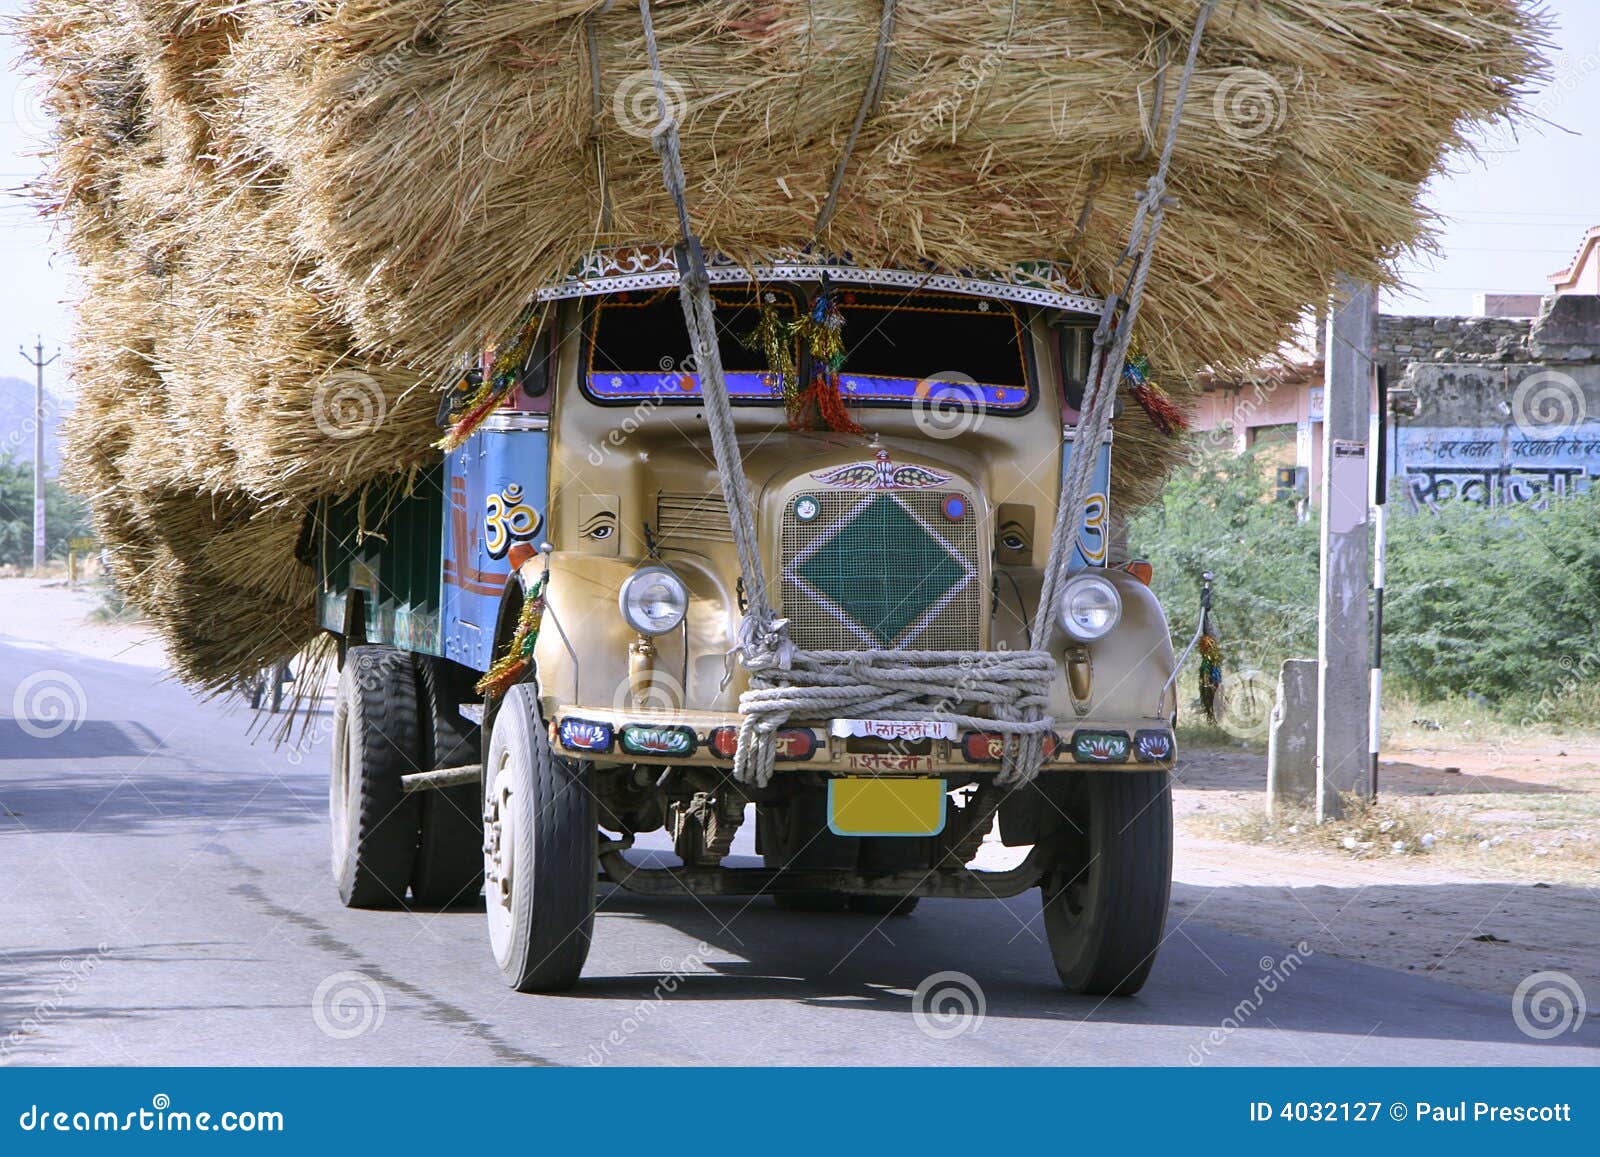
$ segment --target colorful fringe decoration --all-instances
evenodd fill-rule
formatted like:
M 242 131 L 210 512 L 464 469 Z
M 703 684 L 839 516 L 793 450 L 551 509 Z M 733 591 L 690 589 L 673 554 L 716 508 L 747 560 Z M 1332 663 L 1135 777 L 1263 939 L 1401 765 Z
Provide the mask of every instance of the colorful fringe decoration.
M 545 592 L 548 581 L 548 570 L 539 577 L 523 605 L 515 631 L 504 655 L 494 662 L 475 687 L 478 693 L 492 699 L 501 697 L 509 688 L 522 680 L 534 668 L 534 653 L 545 604 Z
M 1171 398 L 1152 378 L 1149 359 L 1134 347 L 1123 371 L 1123 379 L 1131 395 L 1162 434 L 1170 437 L 1187 430 L 1189 426 L 1188 420 Z
M 1197 649 L 1200 657 L 1199 684 L 1199 695 L 1203 711 L 1207 719 L 1213 723 L 1218 722 L 1216 696 L 1223 682 L 1222 665 L 1222 651 L 1219 640 L 1208 632 L 1200 638 Z
M 763 304 L 759 309 L 757 325 L 753 331 L 741 339 L 746 348 L 761 351 L 768 367 L 767 383 L 774 395 L 783 397 L 786 413 L 792 417 L 797 411 L 800 394 L 797 369 L 793 352 L 794 332 L 792 325 L 784 320 L 775 307 Z
M 862 433 L 864 428 L 850 415 L 839 386 L 839 371 L 845 359 L 845 349 L 842 337 L 844 319 L 829 288 L 823 287 L 811 311 L 793 324 L 792 330 L 804 343 L 814 362 L 812 380 L 798 395 L 788 413 L 789 423 L 792 429 L 817 428 L 816 423 L 833 432 Z
M 447 453 L 457 449 L 505 399 L 518 383 L 519 373 L 526 363 L 543 326 L 544 312 L 530 305 L 519 319 L 511 341 L 493 353 L 490 372 L 482 382 L 473 382 L 474 374 L 465 375 L 456 389 L 462 393 L 472 390 L 452 413 L 450 426 L 436 446 Z

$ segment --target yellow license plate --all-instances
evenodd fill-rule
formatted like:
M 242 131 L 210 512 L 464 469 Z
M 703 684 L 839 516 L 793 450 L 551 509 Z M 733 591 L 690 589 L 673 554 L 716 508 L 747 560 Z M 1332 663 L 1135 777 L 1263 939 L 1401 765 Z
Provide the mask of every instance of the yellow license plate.
M 907 779 L 847 777 L 829 780 L 829 827 L 834 834 L 844 836 L 890 836 L 919 837 L 936 835 L 943 829 L 946 818 L 946 781 L 942 779 Z

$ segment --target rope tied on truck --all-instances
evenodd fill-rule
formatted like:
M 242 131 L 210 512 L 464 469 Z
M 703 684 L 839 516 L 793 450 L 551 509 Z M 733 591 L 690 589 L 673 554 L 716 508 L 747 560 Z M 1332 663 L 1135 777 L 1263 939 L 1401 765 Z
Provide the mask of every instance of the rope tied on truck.
M 651 134 L 683 238 L 679 249 L 680 297 L 699 375 L 705 416 L 748 601 L 732 655 L 748 672 L 749 688 L 740 698 L 741 724 L 733 771 L 736 780 L 765 787 L 773 773 L 777 732 L 790 721 L 852 714 L 890 720 L 933 720 L 1000 734 L 1004 748 L 997 783 L 1005 787 L 1027 783 L 1038 774 L 1053 721 L 1046 713 L 1057 666 L 1049 650 L 1055 612 L 1092 482 L 1097 448 L 1109 432 L 1115 401 L 1169 199 L 1166 178 L 1205 27 L 1217 0 L 1206 0 L 1198 14 L 1156 169 L 1138 195 L 1130 236 L 1112 275 L 1123 283 L 1107 297 L 1094 336 L 1094 350 L 1074 442 L 1084 452 L 1069 454 L 1028 651 L 950 652 L 902 650 L 806 651 L 796 646 L 774 610 L 761 563 L 754 515 L 720 354 L 704 251 L 691 222 L 678 124 L 669 102 L 649 0 L 640 0 L 644 37 L 660 118 Z M 818 223 L 819 234 L 833 211 L 859 129 L 881 98 L 894 22 L 895 0 L 885 0 L 878 47 L 868 88 Z

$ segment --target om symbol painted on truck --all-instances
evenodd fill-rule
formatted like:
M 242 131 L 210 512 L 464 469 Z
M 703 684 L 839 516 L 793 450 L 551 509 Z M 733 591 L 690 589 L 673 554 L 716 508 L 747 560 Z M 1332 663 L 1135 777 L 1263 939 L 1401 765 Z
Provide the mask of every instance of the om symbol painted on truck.
M 1098 566 L 1105 562 L 1108 551 L 1108 545 L 1105 525 L 1108 507 L 1108 497 L 1102 493 L 1088 495 L 1085 502 L 1083 522 L 1079 533 L 1078 550 L 1088 564 Z
M 520 484 L 512 483 L 499 492 L 491 492 L 486 499 L 485 534 L 485 549 L 490 557 L 497 560 L 504 557 L 513 543 L 533 541 L 538 535 L 542 524 L 542 515 L 524 500 L 524 492 Z

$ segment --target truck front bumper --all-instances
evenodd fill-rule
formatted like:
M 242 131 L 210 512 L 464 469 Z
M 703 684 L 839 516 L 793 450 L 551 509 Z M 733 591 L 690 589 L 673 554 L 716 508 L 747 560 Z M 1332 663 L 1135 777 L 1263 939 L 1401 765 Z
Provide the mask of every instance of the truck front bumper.
M 821 771 L 836 775 L 931 776 L 993 772 L 999 769 L 1004 738 L 997 732 L 872 720 L 834 720 L 791 724 L 777 733 L 777 771 Z M 715 766 L 732 765 L 740 721 L 736 714 L 686 711 L 669 713 L 576 707 L 556 707 L 549 717 L 551 748 L 569 757 L 603 763 Z M 1171 727 L 1164 719 L 1059 719 L 1046 745 L 1045 772 L 1096 770 L 1146 771 L 1172 768 L 1176 745 Z

